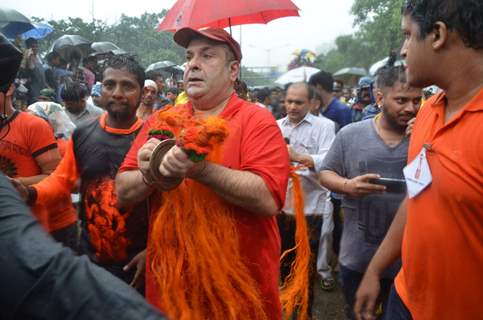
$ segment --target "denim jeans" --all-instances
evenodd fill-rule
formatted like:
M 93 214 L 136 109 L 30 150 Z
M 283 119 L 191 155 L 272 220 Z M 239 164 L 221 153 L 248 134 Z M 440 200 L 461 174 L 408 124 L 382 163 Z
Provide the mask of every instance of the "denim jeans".
M 356 318 L 353 312 L 353 309 L 355 301 L 355 295 L 360 284 L 362 280 L 364 274 L 347 268 L 342 265 L 340 265 L 339 279 L 344 297 L 345 297 L 346 305 L 345 312 L 347 317 L 352 320 Z M 382 305 L 383 310 L 385 310 L 387 300 L 393 281 L 392 279 L 380 279 L 380 286 L 381 288 L 378 300 Z
M 386 308 L 385 316 L 384 316 L 383 320 L 411 320 L 412 317 L 409 311 L 406 307 L 395 289 L 394 285 L 393 285 L 390 292 Z

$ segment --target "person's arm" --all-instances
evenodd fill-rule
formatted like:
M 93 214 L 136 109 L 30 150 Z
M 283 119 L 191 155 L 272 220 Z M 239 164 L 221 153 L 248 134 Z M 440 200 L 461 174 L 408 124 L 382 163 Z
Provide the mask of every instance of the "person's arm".
M 39 175 L 27 177 L 18 177 L 17 180 L 24 185 L 28 186 L 32 185 L 41 181 L 54 171 L 61 159 L 60 154 L 57 147 L 55 147 L 42 153 L 34 157 L 35 160 L 39 167 L 41 171 Z
M 363 320 L 376 319 L 375 313 L 376 303 L 380 289 L 379 283 L 382 273 L 396 261 L 401 255 L 401 250 L 402 242 L 406 220 L 407 210 L 406 206 L 407 202 L 407 197 L 402 203 L 383 241 L 376 252 L 369 265 L 360 284 L 356 294 L 356 301 L 354 307 L 354 312 L 358 320 Z
M 160 320 L 165 318 L 146 302 L 144 298 L 122 281 L 103 269 L 95 265 L 85 256 L 77 256 L 69 249 L 56 242 L 45 231 L 18 196 L 6 178 L 0 174 L 0 249 L 0 264 L 3 268 L 0 277 L 0 319 L 48 319 L 52 320 L 69 319 L 113 319 L 122 320 L 139 319 Z
M 366 174 L 349 179 L 339 175 L 335 172 L 330 170 L 323 170 L 319 175 L 321 184 L 328 189 L 334 192 L 342 194 L 346 194 L 353 197 L 360 197 L 375 193 L 380 193 L 385 191 L 386 187 L 384 186 L 371 183 L 371 179 L 372 180 L 380 178 L 380 175 L 376 174 Z
M 226 201 L 237 206 L 245 209 L 251 212 L 267 215 L 274 215 L 278 214 L 278 207 L 270 191 L 261 177 L 251 172 L 230 169 L 220 165 L 209 162 L 207 162 L 198 175 L 192 178 L 208 186 Z
M 323 161 L 325 158 L 335 138 L 335 127 L 334 122 L 330 121 L 318 127 L 318 135 L 317 140 L 318 144 L 316 149 L 314 153 L 307 154 L 301 153 L 296 152 L 293 148 L 289 146 L 288 149 L 290 161 L 300 163 L 311 169 L 315 170 L 315 172 L 319 172 L 322 168 Z
M 316 155 L 312 155 L 308 154 L 300 153 L 296 151 L 289 145 L 287 147 L 290 161 L 293 162 L 299 163 L 305 166 L 310 169 L 313 169 L 315 166 L 315 159 L 314 159 Z
M 128 162 L 132 163 L 131 166 L 135 166 L 140 169 L 121 171 L 117 174 L 115 181 L 116 185 L 117 201 L 120 206 L 124 206 L 128 204 L 136 204 L 146 199 L 154 190 L 153 184 L 147 178 L 149 174 L 149 164 L 153 150 L 161 142 L 157 139 L 150 139 L 138 150 L 137 145 L 142 144 L 141 132 L 138 136 L 131 149 L 126 156 L 125 163 Z M 133 156 L 136 152 L 137 156 Z
M 170 178 L 191 178 L 209 187 L 228 202 L 245 209 L 251 212 L 268 215 L 274 215 L 278 213 L 278 208 L 272 195 L 264 181 L 261 177 L 251 172 L 231 169 L 208 161 L 204 161 L 197 163 L 192 162 L 181 148 L 175 146 L 167 152 L 160 165 L 159 172 L 169 181 Z
M 205 161 L 196 164 L 189 160 L 185 152 L 176 146 L 168 151 L 159 167 L 160 173 L 166 178 L 161 182 L 165 191 L 174 188 L 177 184 L 176 179 L 192 178 L 210 187 L 227 201 L 255 213 L 272 215 L 277 213 L 283 203 L 283 198 L 277 197 L 280 192 L 277 186 L 282 185 L 274 176 L 273 171 L 282 171 L 288 175 L 288 160 L 286 153 L 286 147 L 279 129 L 270 116 L 270 122 L 266 120 L 260 121 L 258 127 L 250 129 L 253 135 L 247 137 L 246 141 L 250 142 L 248 151 L 242 151 L 243 162 L 241 170 L 231 169 Z M 148 174 L 149 162 L 152 151 L 159 142 L 152 138 L 144 144 L 143 129 L 138 136 L 126 158 L 121 170 L 116 179 L 116 185 L 119 203 L 134 203 L 144 200 L 154 190 L 149 186 L 151 182 Z M 270 188 L 267 181 L 274 182 Z M 286 180 L 285 185 L 281 188 L 285 194 Z M 258 139 L 260 143 L 253 143 Z M 133 152 L 137 152 L 137 158 Z
M 14 184 L 22 198 L 30 204 L 41 203 L 48 206 L 55 203 L 59 200 L 63 198 L 75 188 L 78 178 L 77 164 L 76 163 L 72 140 L 68 140 L 66 147 L 66 151 L 64 156 L 55 170 L 48 176 L 38 183 L 30 186 L 26 186 L 14 182 Z

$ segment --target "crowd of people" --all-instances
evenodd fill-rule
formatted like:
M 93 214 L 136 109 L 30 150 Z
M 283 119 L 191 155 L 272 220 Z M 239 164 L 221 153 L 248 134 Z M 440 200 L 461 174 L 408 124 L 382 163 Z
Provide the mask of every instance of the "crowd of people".
M 31 318 L 50 319 L 251 319 L 312 318 L 314 284 L 329 292 L 339 285 L 344 296 L 346 319 L 368 320 L 451 319 L 482 319 L 483 249 L 483 148 L 482 139 L 483 51 L 482 2 L 473 0 L 408 0 L 402 10 L 402 29 L 405 36 L 400 53 L 406 64 L 394 65 L 394 57 L 371 78 L 362 77 L 353 95 L 327 71 L 317 72 L 305 82 L 292 83 L 283 88 L 250 90 L 239 77 L 242 54 L 239 44 L 224 29 L 178 29 L 172 39 L 187 52 L 183 82 L 168 87 L 163 73 L 146 73 L 133 56 L 113 55 L 100 65 L 91 56 L 69 66 L 56 51 L 47 55 L 47 65 L 42 65 L 36 40 L 28 39 L 23 52 L 0 34 L 0 234 L 1 260 L 0 318 L 5 319 Z M 422 90 L 432 84 L 442 89 L 436 92 Z M 301 254 L 305 238 L 311 253 Z M 306 261 L 306 277 L 297 277 Z M 302 219 L 296 212 L 303 205 Z

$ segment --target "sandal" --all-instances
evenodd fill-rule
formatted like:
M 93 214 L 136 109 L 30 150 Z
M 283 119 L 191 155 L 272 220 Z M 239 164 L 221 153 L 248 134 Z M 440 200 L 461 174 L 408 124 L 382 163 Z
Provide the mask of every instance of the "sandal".
M 334 279 L 332 278 L 321 279 L 321 286 L 322 290 L 327 291 L 331 291 L 336 287 L 336 283 Z

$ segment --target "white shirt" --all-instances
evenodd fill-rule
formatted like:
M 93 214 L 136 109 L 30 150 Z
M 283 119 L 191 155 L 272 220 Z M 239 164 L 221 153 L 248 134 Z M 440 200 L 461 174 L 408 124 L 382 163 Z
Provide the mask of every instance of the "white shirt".
M 104 110 L 86 101 L 86 107 L 81 113 L 77 114 L 70 113 L 67 109 L 67 107 L 65 110 L 71 121 L 77 126 L 81 123 L 88 120 L 97 118 L 105 112 Z
M 296 152 L 310 155 L 314 162 L 314 168 L 298 170 L 297 173 L 301 178 L 301 182 L 304 193 L 305 214 L 309 215 L 329 213 L 332 209 L 332 207 L 329 196 L 329 191 L 320 185 L 317 172 L 321 171 L 323 161 L 331 145 L 335 138 L 335 124 L 330 120 L 322 116 L 314 116 L 310 112 L 297 124 L 292 124 L 288 118 L 286 117 L 277 121 L 284 137 L 289 139 L 290 145 Z M 283 211 L 289 214 L 293 214 L 292 183 L 293 182 L 289 181 L 285 206 Z

